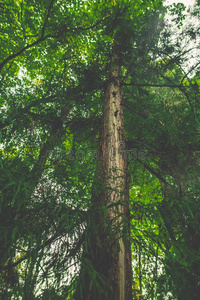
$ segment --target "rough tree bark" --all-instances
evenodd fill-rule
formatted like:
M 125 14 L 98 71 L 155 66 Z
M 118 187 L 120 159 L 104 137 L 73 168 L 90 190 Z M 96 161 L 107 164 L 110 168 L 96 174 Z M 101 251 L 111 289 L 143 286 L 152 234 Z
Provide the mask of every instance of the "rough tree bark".
M 127 238 L 129 235 L 128 216 L 129 212 L 127 200 L 128 193 L 127 180 L 127 163 L 125 153 L 125 144 L 124 123 L 121 86 L 120 77 L 121 73 L 120 60 L 120 52 L 119 54 L 117 42 L 113 50 L 113 55 L 111 64 L 109 77 L 107 81 L 106 89 L 104 98 L 103 113 L 103 124 L 101 140 L 103 158 L 102 161 L 102 178 L 106 188 L 105 198 L 104 200 L 108 207 L 107 216 L 108 220 L 111 222 L 115 240 L 111 248 L 112 250 L 112 263 L 108 271 L 109 277 L 109 281 L 112 287 L 112 294 L 110 299 L 115 300 L 125 300 L 132 299 L 131 292 L 132 289 L 131 284 L 132 279 L 131 266 L 131 259 L 130 242 Z M 116 250 L 116 241 L 118 241 L 118 246 Z M 124 231 L 126 231 L 124 236 Z
M 80 273 L 79 284 L 75 297 L 76 300 L 92 300 L 96 299 L 123 300 L 132 300 L 132 281 L 131 258 L 129 220 L 127 173 L 127 163 L 124 151 L 125 144 L 124 123 L 121 86 L 120 77 L 121 73 L 119 48 L 117 44 L 113 48 L 113 54 L 108 78 L 106 82 L 103 107 L 102 125 L 99 140 L 99 157 L 96 180 L 102 182 L 103 188 L 98 192 L 94 192 L 92 199 L 93 206 L 96 210 L 93 219 L 92 226 L 88 227 L 83 252 L 83 256 L 82 265 Z M 91 283 L 93 277 L 98 283 L 98 285 Z M 90 271 L 88 271 L 88 265 L 83 262 L 90 262 Z M 100 274 L 101 279 L 97 276 L 91 274 Z

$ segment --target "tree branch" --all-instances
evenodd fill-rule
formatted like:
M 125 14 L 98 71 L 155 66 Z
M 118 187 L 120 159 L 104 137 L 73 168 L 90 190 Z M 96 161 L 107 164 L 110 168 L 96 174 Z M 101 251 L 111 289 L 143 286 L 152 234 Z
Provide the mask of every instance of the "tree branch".
M 189 75 L 199 64 L 200 66 L 200 62 L 199 62 L 193 66 L 184 76 L 182 79 L 181 84 L 183 83 L 184 79 L 188 77 L 188 73 Z
M 171 185 L 160 175 L 162 174 L 159 173 L 155 170 L 146 164 L 141 161 L 141 160 L 137 158 L 137 159 L 145 168 L 146 169 L 152 174 L 156 176 L 159 180 L 167 185 Z
M 185 86 L 181 84 L 180 85 L 170 84 L 154 84 L 140 83 L 142 84 L 132 82 L 130 83 L 122 83 L 122 86 L 132 86 L 147 87 L 164 87 L 177 88 L 181 89 L 179 88 L 189 88 L 189 86 Z
M 147 117 L 136 111 L 130 107 L 125 103 L 123 103 L 124 106 L 129 109 L 132 113 L 136 114 L 142 118 L 145 119 L 147 119 Z
M 0 266 L 0 271 L 5 270 L 9 268 L 14 268 L 22 262 L 28 258 L 34 253 L 35 249 L 33 250 L 28 253 L 28 252 L 16 261 L 17 262 L 12 263 L 8 263 L 8 264 L 4 266 Z M 60 237 L 56 234 L 56 235 L 52 237 L 44 243 L 43 247 L 44 247 L 50 244 L 56 240 L 56 239 Z M 39 251 L 41 248 L 38 250 Z
M 180 85 L 176 87 L 179 88 L 180 91 L 183 92 L 183 93 L 187 99 L 189 104 L 191 108 L 194 119 L 196 119 L 194 111 L 194 109 L 191 102 L 189 97 L 186 91 L 184 91 L 186 90 L 181 88 L 185 86 L 181 85 Z M 173 81 L 169 78 L 165 76 L 159 72 L 159 75 L 166 80 L 170 82 L 171 82 Z M 191 85 L 187 86 L 188 88 L 192 86 L 189 86 Z M 183 71 L 181 67 L 179 66 L 181 69 Z
M 50 14 L 52 8 L 55 0 L 52 0 L 48 8 L 47 15 L 42 28 L 42 32 L 41 36 L 43 39 L 45 31 L 46 27 Z
M 67 31 L 71 31 L 73 32 L 79 30 L 87 30 L 95 28 L 96 26 L 107 19 L 109 18 L 107 17 L 102 20 L 97 21 L 96 23 L 88 27 L 78 27 L 70 29 L 65 26 L 58 31 L 57 34 L 53 35 L 54 34 L 49 34 L 45 36 L 44 35 L 45 30 L 46 26 L 50 13 L 51 7 L 52 9 L 53 3 L 54 1 L 52 0 L 52 1 L 49 7 L 46 19 L 45 20 L 42 30 L 42 34 L 41 37 L 34 42 L 22 48 L 22 49 L 15 53 L 9 56 L 0 63 L 0 72 L 6 63 L 7 64 L 10 60 L 11 60 L 19 56 L 25 51 L 35 46 L 49 38 L 57 38 L 61 36 L 63 32 Z
M 47 36 L 39 38 L 39 39 L 32 43 L 19 50 L 18 52 L 14 53 L 13 54 L 9 56 L 0 63 L 0 72 L 6 63 L 7 64 L 10 60 L 11 60 L 19 56 L 25 51 L 35 46 L 41 42 L 45 41 L 48 38 L 53 36 L 51 35 L 47 35 Z

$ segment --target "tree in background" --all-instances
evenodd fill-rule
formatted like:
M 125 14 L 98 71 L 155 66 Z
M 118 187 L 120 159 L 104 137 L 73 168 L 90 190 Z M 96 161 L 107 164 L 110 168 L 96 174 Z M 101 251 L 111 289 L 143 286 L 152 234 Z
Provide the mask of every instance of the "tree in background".
M 124 1 L 30 1 L 26 2 L 8 1 L 1 4 L 2 15 L 1 54 L 1 154 L 1 236 L 0 241 L 1 293 L 4 299 L 110 299 L 163 299 L 170 296 L 179 299 L 197 299 L 199 276 L 198 270 L 199 252 L 198 238 L 199 234 L 199 172 L 198 168 L 199 92 L 198 61 L 185 73 L 182 69 L 190 51 L 182 46 L 180 38 L 172 36 L 170 27 L 164 18 L 166 10 L 160 1 Z M 169 8 L 179 28 L 184 18 L 184 6 L 179 4 Z M 185 41 L 191 35 L 196 42 L 198 30 L 192 27 L 183 31 Z M 132 292 L 131 251 L 135 285 Z M 191 80 L 190 71 L 195 73 Z

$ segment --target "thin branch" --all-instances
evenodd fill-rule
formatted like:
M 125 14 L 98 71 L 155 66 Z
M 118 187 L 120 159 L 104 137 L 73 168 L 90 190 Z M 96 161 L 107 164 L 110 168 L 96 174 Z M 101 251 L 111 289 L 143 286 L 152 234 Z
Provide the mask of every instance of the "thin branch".
M 31 35 L 24 35 L 24 39 L 26 39 L 30 37 L 38 37 L 38 34 L 33 35 L 35 34 Z
M 18 52 L 14 53 L 6 58 L 0 65 L 0 71 L 1 71 L 5 64 L 11 60 L 19 56 L 25 51 L 31 48 L 50 37 L 53 37 L 50 35 L 44 36 L 46 26 L 48 19 L 50 15 L 50 12 L 53 6 L 54 0 L 52 0 L 49 6 L 48 10 L 47 15 L 42 28 L 42 32 L 41 37 L 34 42 L 30 44 L 29 44 L 20 50 Z
M 42 31 L 42 35 L 39 39 L 32 43 L 27 45 L 17 52 L 9 56 L 0 63 L 0 71 L 1 71 L 5 64 L 9 62 L 11 60 L 19 56 L 25 51 L 35 46 L 49 38 L 59 38 L 63 33 L 64 32 L 68 31 L 69 33 L 70 31 L 73 32 L 79 30 L 87 30 L 95 28 L 97 25 L 109 18 L 107 17 L 102 20 L 97 21 L 96 23 L 88 27 L 78 27 L 70 29 L 65 26 L 59 30 L 57 34 L 53 35 L 54 34 L 49 34 L 45 36 L 43 36 L 45 30 L 47 19 L 48 21 L 49 16 L 51 7 L 50 6 L 48 12 L 47 16 L 48 18 L 46 18 L 45 23 L 43 26 Z M 52 0 L 52 4 L 53 6 L 53 2 Z
M 160 181 L 168 185 L 170 185 L 161 175 L 161 174 L 157 172 L 157 171 L 141 161 L 140 159 L 137 159 L 145 168 L 146 169 L 152 174 L 156 176 Z
M 94 24 L 88 27 L 80 27 L 82 26 L 71 28 L 71 29 L 69 28 L 65 25 L 62 27 L 60 29 L 57 33 L 57 34 L 50 36 L 53 38 L 59 38 L 64 32 L 69 31 L 67 32 L 72 32 L 73 34 L 73 32 L 81 30 L 82 31 L 93 29 L 99 25 L 101 23 L 108 19 L 110 17 L 107 17 L 103 19 L 98 21 Z
M 183 83 L 184 79 L 188 77 L 188 74 L 192 72 L 199 64 L 200 66 L 200 62 L 199 62 L 193 66 L 184 76 L 182 79 L 181 84 Z
M 163 154 L 165 155 L 172 152 L 172 150 L 168 151 L 158 151 L 154 149 L 151 148 L 151 147 L 144 143 L 139 141 L 140 140 L 134 139 L 133 141 L 129 140 L 127 140 L 127 144 L 129 147 L 133 147 L 134 144 L 138 144 L 143 146 L 144 147 L 148 149 L 153 153 L 158 154 Z
M 122 86 L 131 86 L 146 87 L 164 87 L 177 88 L 181 89 L 180 88 L 182 89 L 183 88 L 188 88 L 191 86 L 187 86 L 180 84 L 181 85 L 169 84 L 154 84 L 140 83 L 142 84 L 132 82 L 130 83 L 122 83 Z
M 30 258 L 33 253 L 34 253 L 35 249 L 31 251 L 26 253 L 26 254 L 17 260 L 16 262 L 12 263 L 8 263 L 8 264 L 4 266 L 0 266 L 0 271 L 3 270 L 9 269 L 10 267 L 14 268 L 22 262 L 27 259 Z M 53 242 L 58 238 L 62 237 L 64 235 L 58 236 L 56 233 L 56 235 L 47 240 L 42 247 L 43 247 L 47 246 Z M 42 249 L 40 248 L 38 251 L 39 251 Z
M 35 46 L 41 42 L 45 41 L 48 38 L 52 37 L 52 35 L 47 35 L 47 36 L 39 38 L 39 39 L 32 43 L 19 50 L 18 52 L 14 53 L 6 58 L 5 60 L 0 63 L 0 72 L 6 63 L 7 64 L 10 60 L 11 60 L 19 56 L 25 51 Z
M 105 21 L 109 18 L 109 17 L 110 16 L 106 17 L 103 19 L 98 21 L 94 24 L 88 27 L 78 27 L 71 30 L 87 30 L 95 28 L 96 26 Z
M 43 39 L 44 36 L 46 27 L 50 14 L 52 8 L 55 0 L 52 0 L 48 8 L 47 15 L 42 28 L 42 32 L 41 36 Z
M 169 62 L 165 65 L 165 69 L 166 68 L 173 62 L 178 60 L 186 54 L 190 52 L 191 50 L 198 49 L 198 47 L 192 47 L 182 52 L 180 52 L 176 54 L 174 55 L 176 56 L 172 56 L 168 53 L 164 51 L 160 50 L 158 53 L 161 57 L 163 54 L 165 59 L 166 57 L 167 56 L 170 60 L 167 61 Z
M 147 117 L 145 117 L 140 113 L 139 113 L 130 107 L 125 103 L 122 104 L 127 108 L 133 113 L 139 116 L 144 119 L 147 119 Z
M 189 87 L 187 88 L 191 87 L 191 85 L 187 86 L 184 86 L 181 85 L 177 86 L 179 89 L 185 96 L 186 97 L 191 108 L 194 119 L 195 119 L 195 114 L 194 109 L 191 102 L 189 97 L 186 91 L 181 87 Z M 170 82 L 171 82 L 173 81 L 169 78 L 165 76 L 159 72 L 159 75 L 166 80 Z M 179 66 L 181 69 L 183 71 L 181 67 L 182 66 Z
M 51 213 L 51 210 L 48 203 L 47 199 L 46 199 L 43 186 L 42 186 L 40 190 L 41 190 L 42 197 L 45 203 L 45 205 L 47 209 L 47 214 L 54 228 L 57 235 L 59 235 L 59 232 L 56 225 L 56 222 L 55 222 Z

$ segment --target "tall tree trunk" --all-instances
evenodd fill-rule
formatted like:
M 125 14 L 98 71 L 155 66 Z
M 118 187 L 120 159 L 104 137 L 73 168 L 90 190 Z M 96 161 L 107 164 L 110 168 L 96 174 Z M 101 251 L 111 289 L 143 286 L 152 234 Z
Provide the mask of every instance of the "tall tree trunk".
M 79 285 L 82 285 L 81 291 L 77 292 L 75 296 L 76 300 L 95 300 L 99 299 L 120 300 L 132 300 L 132 282 L 131 259 L 129 219 L 127 176 L 127 165 L 126 158 L 123 151 L 125 146 L 125 141 L 122 98 L 120 76 L 121 71 L 120 64 L 120 56 L 117 51 L 118 47 L 116 45 L 114 49 L 108 78 L 106 84 L 103 107 L 103 112 L 102 125 L 99 140 L 99 163 L 97 169 L 97 176 L 98 183 L 102 181 L 103 189 L 99 192 L 95 192 L 92 198 L 93 206 L 95 210 L 92 223 L 88 229 L 83 252 L 83 259 L 81 268 Z M 90 261 L 90 272 L 84 263 Z M 99 284 L 95 286 L 92 282 L 94 278 Z M 100 277 L 94 275 L 98 273 Z
M 103 181 L 106 187 L 105 200 L 108 208 L 107 217 L 111 224 L 114 234 L 115 241 L 112 247 L 112 263 L 109 270 L 109 281 L 112 287 L 112 295 L 109 299 L 116 300 L 126 300 L 131 299 L 132 289 L 131 283 L 132 279 L 131 272 L 131 255 L 129 238 L 129 231 L 128 216 L 129 212 L 127 200 L 128 193 L 127 180 L 127 163 L 125 154 L 123 151 L 125 147 L 124 120 L 123 114 L 122 97 L 120 77 L 121 73 L 119 48 L 117 43 L 114 48 L 109 77 L 107 83 L 104 100 L 103 111 L 103 124 L 101 141 L 103 158 L 102 161 L 102 175 Z

